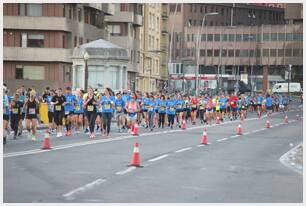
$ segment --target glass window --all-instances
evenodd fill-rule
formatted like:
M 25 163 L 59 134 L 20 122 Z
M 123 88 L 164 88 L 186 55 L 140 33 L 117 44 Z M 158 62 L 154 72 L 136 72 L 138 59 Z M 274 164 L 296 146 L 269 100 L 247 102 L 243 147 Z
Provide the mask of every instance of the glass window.
M 212 52 L 213 54 L 212 49 L 208 49 L 207 52 L 207 57 L 212 57 Z
M 228 41 L 228 34 L 222 34 L 222 41 Z
M 255 53 L 255 50 L 249 50 L 249 55 L 250 57 L 254 57 Z
M 284 49 L 278 49 L 278 57 L 284 57 Z
M 287 33 L 286 36 L 286 41 L 292 41 L 293 39 L 293 33 Z
M 82 18 L 82 9 L 80 8 L 78 8 L 78 21 L 81 22 Z
M 271 41 L 277 41 L 277 33 L 271 33 Z
M 260 49 L 256 49 L 256 57 L 261 57 L 261 50 Z
M 286 57 L 292 57 L 292 49 L 290 48 L 288 49 L 286 49 L 285 52 Z
M 215 34 L 214 37 L 214 41 L 220 41 L 220 34 Z
M 42 16 L 42 4 L 27 4 L 27 16 Z
M 296 33 L 294 33 L 293 36 L 293 40 L 296 41 L 302 41 L 302 34 Z
M 190 40 L 190 36 L 191 35 L 187 34 L 187 42 L 191 41 Z
M 300 56 L 299 52 L 300 54 L 300 49 L 293 49 L 293 57 L 299 57 Z
M 250 34 L 249 37 L 249 41 L 256 41 L 256 34 Z
M 218 57 L 220 54 L 219 49 L 215 49 L 214 52 L 214 57 Z
M 276 57 L 276 49 L 270 49 L 270 57 Z
M 270 33 L 264 33 L 263 36 L 263 41 L 270 41 Z
M 200 49 L 200 56 L 205 56 L 205 50 L 204 49 Z
M 109 31 L 111 36 L 119 36 L 121 33 L 120 29 L 121 31 L 120 25 L 108 25 L 108 31 Z
M 242 34 L 236 34 L 236 41 L 242 41 Z
M 15 72 L 15 79 L 23 79 L 23 69 L 22 65 L 16 65 Z
M 19 16 L 26 16 L 26 6 L 25 5 L 27 4 L 19 4 Z
M 257 42 L 261 42 L 262 40 L 262 35 L 260 34 L 255 35 L 257 36 Z
M 240 50 L 235 50 L 235 56 L 238 57 L 240 56 Z
M 201 41 L 206 41 L 206 34 L 202 34 L 201 37 Z
M 42 34 L 29 34 L 28 36 L 27 47 L 43 48 L 44 46 L 44 35 Z
M 213 41 L 213 34 L 208 34 L 207 37 L 207 41 Z
M 269 57 L 269 49 L 263 49 L 263 57 Z
M 250 41 L 250 35 L 248 34 L 243 34 L 243 41 Z
M 226 49 L 222 49 L 224 50 L 220 50 L 222 51 L 221 56 L 223 57 L 227 57 L 227 50 Z
M 45 74 L 44 66 L 24 66 L 23 69 L 23 79 L 36 80 L 43 80 L 45 79 L 44 72 Z
M 285 41 L 285 33 L 278 33 L 278 41 Z
M 234 50 L 230 49 L 232 50 L 228 50 L 228 56 L 230 57 L 234 57 Z
M 192 42 L 196 41 L 195 40 L 195 36 L 196 35 L 192 34 Z
M 240 50 L 240 57 L 248 57 L 249 55 L 248 56 L 249 50 Z
M 228 39 L 230 41 L 234 41 L 235 39 L 233 38 L 235 38 L 234 34 L 229 34 Z

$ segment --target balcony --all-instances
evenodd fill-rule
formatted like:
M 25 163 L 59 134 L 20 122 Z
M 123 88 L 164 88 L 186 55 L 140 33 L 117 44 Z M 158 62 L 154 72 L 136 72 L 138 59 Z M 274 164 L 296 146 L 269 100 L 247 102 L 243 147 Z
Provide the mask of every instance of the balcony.
M 101 4 L 93 3 L 84 3 L 84 6 L 87 7 L 93 8 L 97 10 L 102 11 L 102 4 L 100 3 Z
M 105 15 L 114 15 L 115 13 L 115 5 L 111 3 L 103 3 L 102 6 L 102 11 L 103 11 Z
M 168 15 L 169 17 L 168 12 L 162 12 L 162 16 L 161 14 L 162 18 L 162 20 L 164 20 L 168 19 Z
M 106 22 L 121 22 L 134 23 L 134 12 L 117 12 L 119 13 L 115 13 L 117 14 L 113 16 L 106 16 L 105 19 Z
M 136 14 L 134 16 L 134 20 L 133 24 L 137 26 L 142 26 L 143 24 L 143 19 L 142 15 Z
M 168 33 L 168 28 L 164 27 L 162 27 L 161 30 L 162 35 L 167 35 Z
M 63 62 L 72 63 L 71 59 L 70 58 L 72 54 L 72 50 L 70 49 L 56 48 L 31 48 L 11 47 L 4 47 L 4 61 L 29 61 L 38 62 L 36 61 L 45 62 Z

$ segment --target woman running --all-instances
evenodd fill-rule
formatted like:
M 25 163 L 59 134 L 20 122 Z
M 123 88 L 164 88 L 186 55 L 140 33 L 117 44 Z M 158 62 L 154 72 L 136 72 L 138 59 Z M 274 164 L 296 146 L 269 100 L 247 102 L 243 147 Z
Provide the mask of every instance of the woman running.
M 197 109 L 198 105 L 198 101 L 196 97 L 197 96 L 192 96 L 191 99 L 190 103 L 191 109 L 191 121 L 194 126 L 196 123 Z
M 131 100 L 128 102 L 127 102 L 125 107 L 127 112 L 127 122 L 129 129 L 129 133 L 130 133 L 134 130 L 134 126 L 137 120 L 137 113 L 140 109 L 140 107 L 136 100 L 137 100 L 137 95 L 134 93 L 133 92 Z
M 147 91 L 144 96 L 145 97 L 142 97 L 141 108 L 144 119 L 144 125 L 147 129 L 149 124 L 148 123 L 149 121 L 148 122 L 149 117 L 148 119 L 148 114 L 147 109 L 148 111 L 149 105 L 148 107 L 149 95 Z
M 77 90 L 76 93 L 76 100 L 74 109 L 74 113 L 73 119 L 77 134 L 80 134 L 81 128 L 83 122 L 84 112 L 83 105 L 83 101 L 82 94 L 80 90 Z
M 174 124 L 174 120 L 176 112 L 176 103 L 174 99 L 173 100 L 173 96 L 170 96 L 170 98 L 167 102 L 167 112 L 169 124 L 171 129 L 173 129 Z
M 109 136 L 111 125 L 111 121 L 115 106 L 114 102 L 115 100 L 113 95 L 112 97 L 112 93 L 110 89 L 108 88 L 107 88 L 104 90 L 105 96 L 102 97 L 102 108 L 103 126 L 103 135 L 105 136 Z
M 155 100 L 153 95 L 151 95 L 149 100 L 148 105 L 149 106 L 147 110 L 148 112 L 149 121 L 149 125 L 150 131 L 153 131 L 154 125 L 155 109 L 157 105 L 156 101 Z
M 94 132 L 96 117 L 96 108 L 98 104 L 95 98 L 93 89 L 91 88 L 92 87 L 88 88 L 88 95 L 85 100 L 83 104 L 84 108 L 86 108 L 86 115 L 88 120 L 90 133 L 90 139 L 96 138 L 95 137 L 95 130 Z
M 63 96 L 61 88 L 58 88 L 57 90 L 57 94 L 52 98 L 51 103 L 54 107 L 54 121 L 56 125 L 57 129 L 57 137 L 61 137 L 62 135 L 63 124 L 64 112 L 64 105 L 66 104 L 66 100 L 65 96 Z
M 163 130 L 165 122 L 165 118 L 166 112 L 167 102 L 164 95 L 161 95 L 161 99 L 158 105 L 158 109 L 159 117 L 158 125 L 159 129 L 161 127 Z
M 10 116 L 11 124 L 11 128 L 13 129 L 14 133 L 14 139 L 18 138 L 17 137 L 19 121 L 21 112 L 22 112 L 23 104 L 18 100 L 19 96 L 17 92 L 16 94 L 14 94 L 13 100 L 12 100 L 10 105 L 11 113 L 11 118 Z
M 27 100 L 25 104 L 26 110 L 26 126 L 28 133 L 29 138 L 31 138 L 33 142 L 34 141 L 36 140 L 36 135 L 37 117 L 39 107 L 39 103 L 37 99 L 35 97 L 36 95 L 34 91 L 32 91 L 31 90 L 29 99 Z M 32 134 L 31 132 L 32 130 Z

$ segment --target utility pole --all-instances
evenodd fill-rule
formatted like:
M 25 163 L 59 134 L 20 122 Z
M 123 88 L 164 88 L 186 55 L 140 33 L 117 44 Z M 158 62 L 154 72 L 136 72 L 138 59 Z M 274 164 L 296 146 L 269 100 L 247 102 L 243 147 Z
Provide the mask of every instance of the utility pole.
M 290 102 L 290 100 L 289 102 L 290 98 L 290 86 L 291 72 L 292 66 L 293 65 L 289 64 L 288 75 L 288 96 L 287 94 L 288 98 L 288 106 Z

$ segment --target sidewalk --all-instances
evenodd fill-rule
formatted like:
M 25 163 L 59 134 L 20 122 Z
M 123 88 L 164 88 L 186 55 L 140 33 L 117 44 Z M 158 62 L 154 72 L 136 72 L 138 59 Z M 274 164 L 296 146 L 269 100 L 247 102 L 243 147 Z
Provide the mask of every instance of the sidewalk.
M 293 170 L 302 175 L 303 173 L 303 143 L 301 143 L 283 155 L 280 159 L 280 160 L 283 164 L 289 168 L 293 169 Z

